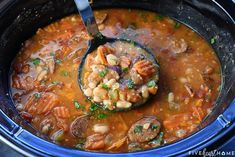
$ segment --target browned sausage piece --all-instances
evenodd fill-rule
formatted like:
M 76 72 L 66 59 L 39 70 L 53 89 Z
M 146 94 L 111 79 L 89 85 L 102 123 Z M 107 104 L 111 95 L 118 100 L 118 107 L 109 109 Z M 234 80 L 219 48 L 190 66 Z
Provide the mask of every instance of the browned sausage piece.
M 105 135 L 101 134 L 94 134 L 92 135 L 87 137 L 84 147 L 85 149 L 92 150 L 96 150 L 101 149 L 105 147 L 105 141 L 104 143 Z
M 88 115 L 84 115 L 84 116 L 77 117 L 71 124 L 70 128 L 71 134 L 75 136 L 76 137 L 83 138 L 85 137 L 85 133 L 88 125 L 89 120 L 89 116 Z
M 160 123 L 155 116 L 146 116 L 134 123 L 131 127 L 128 132 L 128 137 L 131 142 L 144 142 L 149 141 L 155 138 L 158 134 L 160 130 L 161 125 Z

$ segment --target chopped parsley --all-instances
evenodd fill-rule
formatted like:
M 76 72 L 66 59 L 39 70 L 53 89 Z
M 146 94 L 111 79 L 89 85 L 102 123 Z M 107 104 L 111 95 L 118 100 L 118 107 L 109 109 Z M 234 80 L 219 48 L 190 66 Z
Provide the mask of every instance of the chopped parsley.
M 132 79 L 128 79 L 127 82 L 127 86 L 130 90 L 131 89 L 134 87 L 134 81 L 133 83 Z
M 122 67 L 122 72 L 127 73 L 129 70 L 129 68 L 127 67 L 123 68 Z
M 177 29 L 182 25 L 178 22 L 175 22 L 174 28 Z
M 57 85 L 61 83 L 58 81 L 52 81 L 52 85 Z
M 163 141 L 163 137 L 164 133 L 162 132 L 161 131 L 158 137 L 158 138 L 155 139 L 149 142 L 148 144 L 150 144 L 154 147 L 161 145 L 162 141 Z
M 143 129 L 143 126 L 141 125 L 136 125 L 134 129 L 134 133 L 137 134 L 141 133 Z
M 109 85 L 104 84 L 102 84 L 102 88 L 106 89 L 107 90 L 111 89 L 107 86 Z
M 38 58 L 34 59 L 33 58 L 31 62 L 35 65 L 39 65 L 40 63 L 40 59 Z
M 55 56 L 55 54 L 56 53 L 50 52 L 50 56 Z
M 77 149 L 83 150 L 84 148 L 83 149 L 85 142 L 85 140 L 84 139 L 80 139 L 78 142 L 78 144 L 74 147 Z
M 104 113 L 99 113 L 97 118 L 99 119 L 103 119 L 108 117 L 108 115 Z
M 70 75 L 68 71 L 64 70 L 62 70 L 61 73 L 62 76 L 68 77 Z
M 155 18 L 157 20 L 161 20 L 159 21 L 163 20 L 164 16 L 160 15 L 157 15 L 156 13 Z
M 73 102 L 76 109 L 80 109 L 81 107 L 80 103 L 76 100 L 73 101 Z
M 156 125 L 152 125 L 151 128 L 153 130 L 155 130 L 159 127 Z
M 54 62 L 57 64 L 61 64 L 63 62 L 59 59 L 58 59 Z
M 34 97 L 36 98 L 40 98 L 41 96 L 41 94 L 39 93 L 34 93 Z
M 105 77 L 107 75 L 108 71 L 108 69 L 106 69 L 104 70 L 99 73 L 100 78 L 101 77 Z
M 153 80 L 152 80 L 148 82 L 147 85 L 148 87 L 152 87 L 156 86 L 156 82 Z
M 211 44 L 215 44 L 216 42 L 216 38 L 214 37 L 212 38 L 211 38 L 210 42 Z
M 85 149 L 83 148 L 84 144 L 80 144 L 80 143 L 76 145 L 75 148 L 81 150 Z
M 98 108 L 98 107 L 95 103 L 91 103 L 90 107 L 89 108 L 90 112 L 93 112 L 97 110 Z

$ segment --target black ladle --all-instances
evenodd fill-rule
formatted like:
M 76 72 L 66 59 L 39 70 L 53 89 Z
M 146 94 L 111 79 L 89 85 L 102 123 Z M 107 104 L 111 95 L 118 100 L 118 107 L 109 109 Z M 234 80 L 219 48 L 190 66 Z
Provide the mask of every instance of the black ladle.
M 85 61 L 88 55 L 98 48 L 100 45 L 104 45 L 106 43 L 110 43 L 118 41 L 126 42 L 132 44 L 136 45 L 135 46 L 140 48 L 149 54 L 151 58 L 155 63 L 159 70 L 159 65 L 155 57 L 150 51 L 140 44 L 136 42 L 129 39 L 115 38 L 111 38 L 103 36 L 99 31 L 96 21 L 94 17 L 93 12 L 88 1 L 89 0 L 74 0 L 75 2 L 83 22 L 86 28 L 88 33 L 88 34 L 93 38 L 89 41 L 88 48 L 82 59 L 78 69 L 78 79 L 79 85 L 82 91 L 84 91 L 82 80 L 82 72 Z M 136 103 L 130 108 L 132 108 L 143 105 L 145 103 Z M 120 111 L 127 110 L 129 109 L 117 109 L 114 111 Z M 91 98 L 88 97 L 88 99 L 92 101 Z

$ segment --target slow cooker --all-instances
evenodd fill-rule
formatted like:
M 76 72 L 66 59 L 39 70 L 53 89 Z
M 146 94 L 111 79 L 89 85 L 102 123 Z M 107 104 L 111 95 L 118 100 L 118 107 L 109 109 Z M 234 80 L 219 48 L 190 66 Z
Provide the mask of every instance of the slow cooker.
M 209 42 L 212 37 L 216 36 L 217 40 L 215 44 L 212 45 L 221 63 L 222 75 L 222 90 L 214 105 L 215 106 L 212 112 L 201 124 L 193 134 L 181 140 L 152 149 L 143 151 L 117 154 L 89 152 L 77 150 L 60 146 L 53 143 L 20 117 L 11 98 L 9 90 L 9 77 L 10 65 L 21 45 L 21 43 L 33 35 L 39 27 L 42 27 L 58 19 L 76 12 L 75 3 L 71 0 L 32 0 L 28 1 L 18 0 L 2 0 L 0 3 L 0 139 L 14 149 L 27 156 L 122 156 L 182 156 L 189 155 L 189 152 L 195 152 L 207 148 L 207 151 L 214 149 L 231 138 L 232 134 L 235 130 L 235 60 L 235 2 L 232 0 L 141 0 L 93 0 L 92 6 L 94 9 L 109 8 L 136 8 L 148 10 L 168 16 L 177 20 L 183 23 L 197 32 Z

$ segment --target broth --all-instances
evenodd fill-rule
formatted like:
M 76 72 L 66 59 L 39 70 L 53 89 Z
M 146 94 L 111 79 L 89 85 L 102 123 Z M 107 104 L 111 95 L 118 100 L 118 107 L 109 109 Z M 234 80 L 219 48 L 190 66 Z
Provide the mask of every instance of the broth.
M 80 89 L 77 80 L 79 63 L 87 48 L 89 37 L 78 15 L 72 15 L 64 18 L 43 28 L 39 28 L 35 35 L 24 43 L 12 66 L 13 72 L 11 77 L 12 93 L 16 106 L 22 117 L 28 121 L 38 130 L 52 139 L 53 142 L 69 147 L 91 151 L 114 152 L 126 152 L 151 148 L 183 138 L 193 132 L 205 117 L 211 110 L 220 90 L 221 80 L 221 72 L 219 62 L 213 50 L 205 40 L 192 30 L 184 25 L 167 17 L 151 12 L 139 10 L 116 9 L 96 10 L 95 15 L 100 30 L 105 36 L 127 38 L 134 40 L 142 44 L 151 50 L 159 61 L 160 67 L 160 74 L 157 94 L 143 106 L 129 111 L 119 112 L 115 112 L 101 109 L 95 104 L 88 101 Z M 128 135 L 129 129 L 145 116 L 155 116 L 161 125 L 157 125 L 159 133 L 152 140 L 141 142 L 133 142 Z M 136 131 L 141 132 L 144 127 L 139 127 Z M 78 131 L 75 138 L 72 130 Z M 89 118 L 84 117 L 89 114 Z

